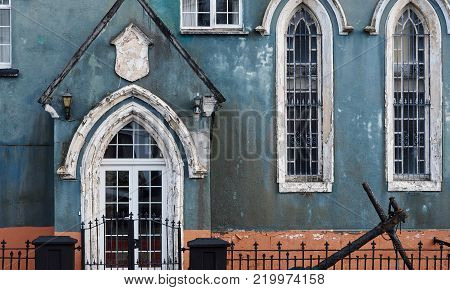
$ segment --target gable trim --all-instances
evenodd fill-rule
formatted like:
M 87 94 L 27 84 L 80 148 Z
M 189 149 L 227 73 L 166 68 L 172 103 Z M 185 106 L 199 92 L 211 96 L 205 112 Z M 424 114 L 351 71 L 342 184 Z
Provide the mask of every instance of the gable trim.
M 79 49 L 78 49 L 59 75 L 52 82 L 39 99 L 38 102 L 44 105 L 51 103 L 52 99 L 52 95 L 57 88 L 78 62 L 92 43 L 106 27 L 112 18 L 117 12 L 125 0 L 117 0 L 112 7 L 97 25 L 93 31 Z M 149 5 L 143 0 L 137 0 L 146 13 L 155 23 L 163 34 L 181 55 L 193 70 L 196 75 L 197 75 L 213 94 L 219 103 L 227 101 L 223 95 L 216 87 L 188 52 L 184 48 L 161 19 Z

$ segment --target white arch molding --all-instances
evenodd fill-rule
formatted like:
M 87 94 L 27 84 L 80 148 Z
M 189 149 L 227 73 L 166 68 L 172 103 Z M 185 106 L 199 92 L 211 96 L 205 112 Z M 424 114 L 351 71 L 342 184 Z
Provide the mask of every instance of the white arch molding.
M 163 154 L 167 169 L 165 173 L 168 179 L 168 185 L 166 199 L 167 209 L 168 213 L 167 218 L 171 219 L 182 220 L 183 216 L 182 206 L 183 202 L 183 187 L 184 169 L 181 154 L 172 135 L 168 129 L 159 118 L 147 109 L 137 103 L 133 102 L 121 107 L 107 118 L 100 126 L 86 146 L 80 169 L 81 179 L 81 206 L 82 220 L 87 222 L 103 215 L 102 204 L 99 193 L 100 187 L 100 169 L 105 151 L 114 136 L 127 124 L 133 120 L 145 128 L 155 140 Z
M 390 11 L 386 24 L 386 51 L 385 112 L 386 118 L 385 122 L 386 130 L 385 136 L 386 148 L 386 177 L 388 185 L 388 191 L 441 191 L 442 175 L 442 56 L 441 27 L 438 16 L 432 5 L 428 1 L 420 0 L 398 0 Z M 430 180 L 418 181 L 402 181 L 394 180 L 394 92 L 394 88 L 393 54 L 394 40 L 392 36 L 395 32 L 395 28 L 398 20 L 401 16 L 405 7 L 410 4 L 418 10 L 424 19 L 429 35 L 429 73 L 430 115 Z
M 276 71 L 277 137 L 277 180 L 280 192 L 331 192 L 334 179 L 334 125 L 333 104 L 334 84 L 333 61 L 333 39 L 332 22 L 324 6 L 318 0 L 297 0 L 287 2 L 281 12 L 277 22 L 276 41 Z M 286 121 L 286 102 L 285 94 L 286 80 L 285 75 L 286 59 L 286 34 L 290 22 L 292 18 L 302 4 L 309 8 L 317 19 L 322 36 L 321 39 L 322 43 L 321 62 L 321 77 L 318 86 L 322 88 L 322 101 L 323 105 L 322 126 L 322 140 L 323 180 L 320 182 L 300 182 L 288 181 L 286 177 L 287 152 Z
M 190 178 L 204 178 L 207 171 L 206 166 L 202 164 L 193 139 L 189 131 L 185 125 L 170 106 L 155 95 L 143 88 L 133 84 L 118 90 L 102 100 L 99 104 L 86 115 L 77 130 L 72 140 L 63 164 L 57 171 L 57 174 L 63 179 L 71 180 L 76 178 L 79 155 L 91 130 L 101 117 L 116 105 L 131 97 L 136 97 L 148 104 L 161 114 L 179 138 L 182 144 L 186 154 Z
M 116 134 L 127 124 L 132 121 L 136 122 L 146 129 L 154 139 L 164 156 L 166 169 L 164 170 L 167 180 L 167 187 L 165 192 L 166 212 L 166 217 L 170 220 L 179 221 L 183 226 L 183 206 L 184 184 L 184 164 L 175 140 L 171 133 L 161 120 L 146 108 L 134 102 L 131 102 L 118 109 L 105 120 L 96 131 L 87 145 L 80 169 L 81 177 L 81 219 L 86 224 L 95 219 L 105 215 L 104 208 L 104 203 L 100 195 L 100 170 L 104 154 L 108 145 Z M 91 242 L 86 244 L 85 252 L 87 260 L 91 261 L 96 258 L 89 256 L 89 253 L 96 253 L 98 244 L 95 236 L 91 238 Z M 94 248 L 90 252 L 90 247 Z
M 379 0 L 373 14 L 370 25 L 367 26 L 363 29 L 371 35 L 377 35 L 380 33 L 381 19 L 388 5 L 392 0 Z M 447 29 L 447 33 L 450 34 L 450 0 L 435 0 L 441 10 L 446 22 Z M 424 2 L 430 2 L 427 0 L 420 0 Z
M 353 31 L 353 27 L 348 23 L 347 18 L 341 4 L 340 4 L 339 0 L 326 0 L 331 7 L 336 17 L 338 25 L 340 35 L 347 35 Z M 265 12 L 263 20 L 261 25 L 255 28 L 255 30 L 266 36 L 270 35 L 271 29 L 271 25 L 274 14 L 280 4 L 284 0 L 271 0 L 268 5 Z M 288 0 L 288 5 L 290 1 L 298 4 L 295 5 L 298 5 L 303 1 L 299 0 Z M 319 0 L 315 0 L 316 2 L 320 2 Z

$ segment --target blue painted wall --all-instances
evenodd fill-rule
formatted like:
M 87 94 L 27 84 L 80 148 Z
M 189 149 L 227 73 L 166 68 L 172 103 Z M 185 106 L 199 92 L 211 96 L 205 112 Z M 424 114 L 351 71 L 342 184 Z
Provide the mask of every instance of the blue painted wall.
M 450 146 L 444 143 L 444 180 L 442 193 L 388 193 L 384 175 L 384 34 L 369 36 L 362 30 L 370 21 L 377 0 L 340 0 L 354 31 L 350 36 L 338 36 L 336 20 L 328 4 L 322 1 L 329 12 L 334 25 L 335 81 L 335 181 L 331 194 L 279 194 L 276 180 L 274 109 L 275 105 L 275 34 L 264 38 L 252 30 L 260 24 L 269 0 L 244 0 L 244 25 L 249 35 L 179 35 L 179 0 L 151 0 L 151 4 L 228 100 L 214 119 L 213 152 L 210 176 L 204 181 L 185 179 L 185 228 L 190 229 L 211 229 L 219 231 L 242 229 L 278 230 L 295 229 L 367 229 L 379 222 L 359 183 L 366 180 L 371 184 L 378 198 L 387 206 L 387 200 L 392 194 L 410 214 L 407 224 L 408 228 L 449 228 Z M 19 78 L 0 78 L 0 227 L 29 225 L 36 226 L 55 225 L 58 231 L 76 231 L 80 206 L 79 181 L 61 181 L 55 173 L 62 161 L 64 151 L 84 115 L 108 94 L 128 84 L 114 73 L 115 48 L 108 43 L 131 21 L 139 25 L 156 43 L 150 50 L 151 74 L 136 83 L 148 89 L 170 104 L 175 111 L 184 117 L 189 127 L 195 127 L 191 117 L 192 99 L 198 93 L 210 93 L 149 19 L 136 1 L 128 0 L 55 93 L 53 105 L 63 115 L 59 96 L 68 89 L 74 95 L 73 122 L 51 119 L 35 101 L 54 78 L 112 5 L 114 0 L 46 1 L 13 0 L 13 66 L 21 70 Z M 444 127 L 444 142 L 450 138 L 449 120 L 450 64 L 450 37 L 447 33 L 443 16 L 438 9 L 443 31 Z M 251 116 L 255 121 L 241 122 Z

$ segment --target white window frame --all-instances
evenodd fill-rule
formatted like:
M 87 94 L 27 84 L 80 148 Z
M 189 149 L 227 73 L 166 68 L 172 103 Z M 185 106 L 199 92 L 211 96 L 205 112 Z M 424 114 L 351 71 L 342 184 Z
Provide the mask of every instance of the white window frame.
M 288 193 L 297 192 L 301 193 L 318 192 L 332 192 L 332 185 L 334 181 L 334 116 L 333 101 L 334 87 L 333 58 L 333 32 L 331 20 L 327 11 L 319 1 L 311 0 L 299 0 L 295 1 L 288 1 L 280 14 L 277 24 L 276 46 L 277 50 L 276 68 L 277 116 L 277 181 L 279 185 L 279 192 L 284 193 Z M 318 22 L 322 36 L 321 59 L 317 61 L 320 62 L 322 72 L 318 86 L 321 90 L 322 102 L 323 106 L 322 113 L 322 156 L 318 157 L 322 159 L 322 181 L 318 182 L 296 181 L 287 175 L 287 164 L 286 103 L 286 36 L 291 19 L 297 11 L 301 4 L 305 5 L 314 15 Z
M 210 0 L 210 26 L 183 26 L 183 2 L 184 0 L 180 0 L 180 26 L 182 34 L 244 34 L 243 27 L 243 0 L 239 0 L 239 24 L 236 25 L 232 24 L 216 24 L 216 0 Z
M 11 2 L 13 0 L 9 0 L 9 4 L 0 4 L 0 10 L 9 10 L 10 15 L 9 19 L 10 21 L 9 25 L 10 31 L 9 29 L 10 35 L 9 37 L 10 41 L 9 47 L 10 49 L 10 62 L 0 62 L 0 69 L 8 69 L 12 67 L 12 24 Z M 0 44 L 0 45 L 4 46 L 6 44 Z
M 438 16 L 432 6 L 428 1 L 418 0 L 398 0 L 392 8 L 388 16 L 386 27 L 386 66 L 385 121 L 386 131 L 385 136 L 386 176 L 388 187 L 388 191 L 408 191 L 431 192 L 441 191 L 442 179 L 442 56 L 441 27 Z M 429 79 L 429 94 L 428 98 L 430 101 L 430 130 L 429 134 L 430 138 L 430 152 L 429 156 L 430 176 L 430 180 L 395 180 L 394 159 L 394 92 L 393 47 L 394 43 L 392 35 L 395 33 L 395 27 L 404 10 L 407 5 L 413 5 L 415 9 L 419 11 L 421 15 L 425 20 L 424 26 L 427 26 L 429 33 L 429 71 L 428 75 Z
M 139 203 L 139 199 L 137 191 L 138 185 L 138 171 L 162 171 L 162 200 L 161 205 L 162 221 L 166 220 L 167 202 L 167 179 L 166 175 L 167 168 L 165 165 L 164 159 L 119 159 L 104 159 L 102 162 L 100 178 L 100 199 L 102 202 L 100 212 L 100 216 L 106 216 L 105 189 L 105 171 L 129 171 L 129 186 L 130 190 L 129 207 L 129 211 L 132 212 L 135 218 L 137 217 Z M 104 238 L 99 238 L 98 242 L 99 250 L 99 261 L 105 261 L 104 252 Z M 167 260 L 167 255 L 168 251 L 166 247 L 166 243 L 161 243 L 161 261 Z M 139 238 L 139 232 L 138 223 L 134 223 L 135 240 Z M 104 234 L 105 226 L 99 228 L 99 237 L 104 237 Z M 167 235 L 166 227 L 162 226 L 161 239 Z M 139 249 L 135 248 L 135 259 L 139 258 Z M 163 265 L 163 270 L 168 270 L 167 265 Z M 152 270 L 157 268 L 149 267 L 144 269 Z M 135 269 L 139 269 L 139 266 L 135 264 Z M 92 262 L 93 257 L 89 258 Z

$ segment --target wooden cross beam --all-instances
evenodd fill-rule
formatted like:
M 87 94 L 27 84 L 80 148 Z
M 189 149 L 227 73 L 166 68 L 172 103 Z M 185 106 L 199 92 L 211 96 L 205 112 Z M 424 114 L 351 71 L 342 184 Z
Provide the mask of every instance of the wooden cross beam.
M 383 233 L 387 233 L 391 239 L 395 251 L 399 252 L 408 269 L 413 270 L 413 267 L 402 246 L 401 242 L 396 234 L 395 229 L 396 225 L 397 225 L 405 220 L 407 216 L 405 212 L 399 207 L 393 197 L 390 198 L 390 207 L 392 207 L 394 211 L 388 217 L 384 212 L 379 203 L 376 199 L 370 187 L 367 183 L 363 183 L 363 187 L 367 194 L 379 217 L 380 217 L 381 223 L 371 230 L 347 246 L 342 249 L 321 262 L 315 267 L 312 269 L 325 270 L 331 267 L 341 260 L 343 259 L 353 252 L 359 249 L 363 246 Z

